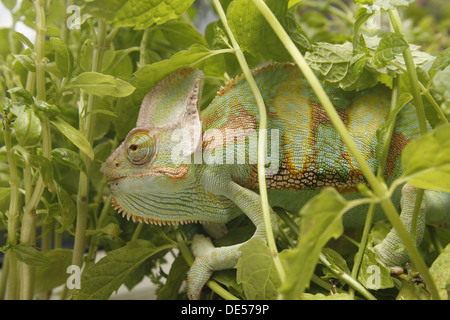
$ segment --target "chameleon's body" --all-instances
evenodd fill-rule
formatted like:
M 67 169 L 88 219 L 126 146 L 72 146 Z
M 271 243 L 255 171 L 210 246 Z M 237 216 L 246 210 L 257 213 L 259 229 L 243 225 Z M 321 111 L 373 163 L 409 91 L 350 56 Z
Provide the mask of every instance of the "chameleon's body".
M 256 135 L 259 119 L 258 110 L 251 90 L 243 77 L 238 77 L 221 90 L 208 107 L 200 113 L 197 105 L 201 94 L 203 75 L 200 70 L 184 69 L 169 75 L 147 94 L 143 101 L 136 126 L 121 145 L 107 160 L 101 171 L 106 175 L 117 179 L 110 182 L 114 205 L 130 219 L 151 223 L 181 223 L 197 221 L 202 222 L 225 223 L 242 213 L 246 214 L 256 226 L 254 237 L 265 237 L 258 186 L 256 163 Z M 303 204 L 323 187 L 332 186 L 349 198 L 358 197 L 357 185 L 365 180 L 355 161 L 344 145 L 309 85 L 296 66 L 289 64 L 276 64 L 254 72 L 255 79 L 264 99 L 268 114 L 267 152 L 269 160 L 266 178 L 270 204 L 296 214 Z M 389 114 L 391 91 L 382 85 L 359 92 L 345 92 L 339 89 L 326 89 L 328 94 L 352 137 L 375 173 L 378 165 L 376 148 L 378 144 L 376 132 Z M 202 236 L 195 236 L 192 248 L 196 259 L 188 275 L 188 293 L 191 298 L 198 298 L 202 287 L 214 270 L 233 268 L 240 255 L 239 248 L 242 244 L 226 247 L 214 248 L 209 240 Z M 415 110 L 408 104 L 398 114 L 385 170 L 385 178 L 388 183 L 400 175 L 400 153 L 408 142 L 419 135 Z M 401 244 L 394 230 L 378 248 L 380 259 L 387 264 L 401 264 L 407 257 L 406 252 L 391 254 Z M 425 205 L 432 209 L 450 200 L 447 194 L 437 193 L 436 195 L 426 194 L 418 225 L 419 241 L 425 224 Z M 407 226 L 414 205 L 415 189 L 407 185 L 403 188 L 402 217 Z M 344 226 L 363 224 L 367 208 L 358 206 L 344 216 Z M 401 195 L 399 190 L 393 197 L 397 202 Z M 272 212 L 274 231 L 278 229 Z

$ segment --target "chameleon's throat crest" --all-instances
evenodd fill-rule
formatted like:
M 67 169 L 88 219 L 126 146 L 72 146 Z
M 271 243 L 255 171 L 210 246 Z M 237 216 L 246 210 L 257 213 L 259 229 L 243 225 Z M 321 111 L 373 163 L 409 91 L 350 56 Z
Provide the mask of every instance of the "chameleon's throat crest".
M 189 223 L 208 223 L 210 222 L 199 220 L 194 220 L 190 219 L 182 220 L 168 220 L 154 219 L 152 218 L 139 216 L 126 211 L 117 201 L 113 196 L 112 200 L 112 204 L 114 208 L 114 209 L 118 211 L 118 213 L 122 213 L 122 217 L 126 217 L 126 218 L 129 222 L 130 218 L 134 222 L 144 223 L 149 224 L 153 224 L 161 226 L 162 225 L 177 225 L 181 224 L 181 225 Z

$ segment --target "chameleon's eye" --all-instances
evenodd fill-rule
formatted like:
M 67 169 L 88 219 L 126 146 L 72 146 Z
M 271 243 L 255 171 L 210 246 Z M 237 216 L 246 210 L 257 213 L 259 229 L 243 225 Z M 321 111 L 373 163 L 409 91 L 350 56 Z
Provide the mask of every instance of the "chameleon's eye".
M 128 158 L 132 164 L 141 165 L 146 163 L 153 158 L 155 151 L 155 139 L 154 137 L 142 132 L 138 132 L 132 136 L 128 141 L 127 146 L 127 150 Z

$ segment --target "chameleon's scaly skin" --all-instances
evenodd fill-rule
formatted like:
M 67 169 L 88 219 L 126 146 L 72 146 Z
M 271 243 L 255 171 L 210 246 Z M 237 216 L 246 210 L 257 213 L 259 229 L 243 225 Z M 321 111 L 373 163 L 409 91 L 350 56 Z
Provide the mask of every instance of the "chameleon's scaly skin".
M 252 92 L 243 77 L 238 77 L 220 90 L 209 106 L 199 114 L 198 105 L 203 83 L 203 75 L 200 70 L 182 69 L 168 76 L 149 92 L 143 101 L 136 126 L 102 167 L 103 174 L 117 179 L 109 182 L 115 207 L 129 218 L 142 222 L 163 224 L 170 223 L 202 222 L 225 223 L 242 213 L 246 214 L 257 228 L 253 237 L 265 237 L 260 198 L 256 192 L 258 188 L 256 164 L 256 134 L 259 120 L 258 111 Z M 255 71 L 254 76 L 266 105 L 268 117 L 267 148 L 268 159 L 266 177 L 270 204 L 296 213 L 306 201 L 326 186 L 334 187 L 348 198 L 358 197 L 357 185 L 365 180 L 354 159 L 347 150 L 306 80 L 301 75 L 297 67 L 291 64 L 277 64 Z M 376 132 L 387 116 L 390 105 L 390 90 L 381 85 L 363 91 L 351 92 L 328 88 L 327 92 L 349 132 L 372 169 L 375 173 L 378 166 L 376 151 L 378 143 Z M 188 294 L 191 299 L 198 299 L 202 287 L 214 270 L 233 268 L 240 257 L 239 244 L 227 247 L 214 248 L 210 240 L 198 234 L 193 240 L 192 250 L 196 258 L 188 274 Z M 408 142 L 419 135 L 416 114 L 412 106 L 407 105 L 398 113 L 385 170 L 385 178 L 388 183 L 400 175 L 400 154 Z M 398 236 L 393 230 L 376 249 L 381 260 L 390 265 L 400 264 L 407 258 Z M 437 208 L 450 201 L 448 194 L 427 191 L 418 224 L 418 242 L 422 235 L 428 203 Z M 403 188 L 402 207 L 402 218 L 409 229 L 416 189 L 407 185 Z M 345 214 L 344 226 L 363 224 L 367 207 L 359 206 Z M 449 221 L 448 212 L 438 211 L 438 222 Z M 400 201 L 401 190 L 392 196 L 394 201 Z M 271 212 L 274 232 L 277 228 L 275 215 Z

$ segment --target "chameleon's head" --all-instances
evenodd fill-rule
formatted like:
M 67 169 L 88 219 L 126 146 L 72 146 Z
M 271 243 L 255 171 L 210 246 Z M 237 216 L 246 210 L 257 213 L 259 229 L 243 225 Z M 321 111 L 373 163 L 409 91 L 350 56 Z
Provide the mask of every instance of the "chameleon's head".
M 189 160 L 191 155 L 201 149 L 201 139 L 202 131 L 198 108 L 198 102 L 200 98 L 204 80 L 203 74 L 200 70 L 190 69 L 182 69 L 171 74 L 158 83 L 143 99 L 137 122 L 136 127 L 130 131 L 121 145 L 110 155 L 101 169 L 102 173 L 112 179 L 109 184 L 115 207 L 127 217 L 146 222 L 157 223 L 177 223 L 191 220 L 188 215 L 178 208 L 172 206 L 183 205 L 179 200 L 180 195 L 192 184 L 193 174 L 190 170 Z

